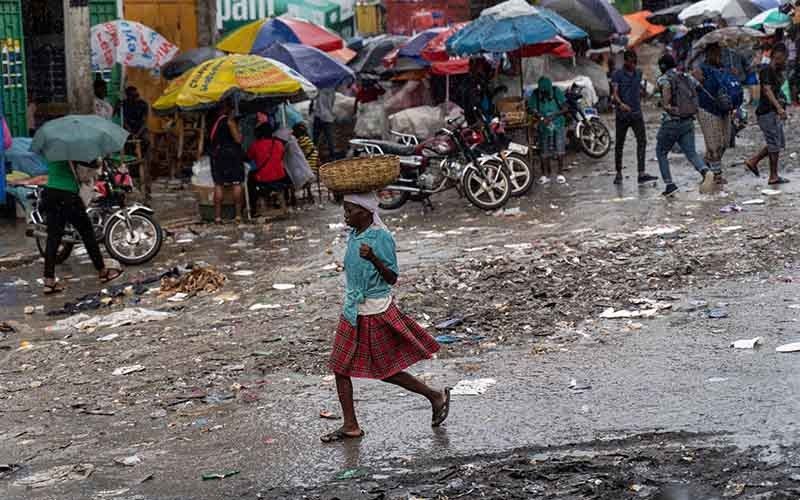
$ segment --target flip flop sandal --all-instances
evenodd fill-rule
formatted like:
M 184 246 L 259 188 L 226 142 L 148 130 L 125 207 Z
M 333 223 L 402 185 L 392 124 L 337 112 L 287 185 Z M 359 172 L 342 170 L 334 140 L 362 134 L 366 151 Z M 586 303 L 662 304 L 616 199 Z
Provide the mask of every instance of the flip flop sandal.
M 43 295 L 52 295 L 64 292 L 66 287 L 57 283 L 53 285 L 45 285 L 43 288 Z
M 439 427 L 445 421 L 449 414 L 450 405 L 451 399 L 451 388 L 447 386 L 444 390 L 445 396 L 445 400 L 444 405 L 440 408 L 438 412 L 434 412 L 432 419 L 432 427 Z
M 747 169 L 754 175 L 757 177 L 760 177 L 760 173 L 757 165 L 752 165 L 748 162 L 750 161 L 745 161 L 744 164 Z
M 124 274 L 123 271 L 116 269 L 107 269 L 105 276 L 100 278 L 101 283 L 105 284 L 115 280 L 119 278 Z
M 774 181 L 768 182 L 768 185 L 789 184 L 787 183 L 791 182 L 787 179 L 780 177 L 778 179 Z
M 362 429 L 358 435 L 347 434 L 343 429 L 340 428 L 330 433 L 322 436 L 321 435 L 320 440 L 324 443 L 331 443 L 343 441 L 350 439 L 359 439 L 364 437 L 365 433 Z

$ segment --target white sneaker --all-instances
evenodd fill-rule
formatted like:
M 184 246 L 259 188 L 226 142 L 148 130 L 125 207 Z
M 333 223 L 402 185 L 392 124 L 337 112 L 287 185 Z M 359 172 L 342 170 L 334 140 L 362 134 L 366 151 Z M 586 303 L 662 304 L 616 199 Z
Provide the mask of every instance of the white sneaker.
M 566 179 L 563 175 L 558 175 L 556 178 L 556 183 L 559 184 L 566 184 L 567 180 Z
M 715 186 L 715 182 L 714 173 L 708 169 L 704 175 L 702 183 L 700 184 L 699 191 L 702 194 L 708 194 L 714 191 Z
M 551 182 L 549 177 L 545 176 L 541 176 L 538 181 L 538 184 L 543 185 L 549 184 Z

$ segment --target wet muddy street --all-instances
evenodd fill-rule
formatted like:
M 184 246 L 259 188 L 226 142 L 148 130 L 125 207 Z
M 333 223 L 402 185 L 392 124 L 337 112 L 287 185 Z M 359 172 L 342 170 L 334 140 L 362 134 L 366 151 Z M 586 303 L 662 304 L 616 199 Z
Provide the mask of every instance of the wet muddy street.
M 341 307 L 343 276 L 340 267 L 346 235 L 341 208 L 329 202 L 293 213 L 289 220 L 234 226 L 171 224 L 180 209 L 158 211 L 170 234 L 157 260 L 145 266 L 128 268 L 123 279 L 103 295 L 85 255 L 74 255 L 56 271 L 69 287 L 63 295 L 44 298 L 40 292 L 41 262 L 23 255 L 36 248 L 19 227 L 0 226 L 0 331 L 0 498 L 7 499 L 371 499 L 537 498 L 550 499 L 800 499 L 799 353 L 776 352 L 777 347 L 799 341 L 800 227 L 796 213 L 800 183 L 797 143 L 790 138 L 782 168 L 790 183 L 773 192 L 739 163 L 761 143 L 760 131 L 751 124 L 726 158 L 728 184 L 712 196 L 697 193 L 698 177 L 681 155 L 670 155 L 681 192 L 671 200 L 662 199 L 663 184 L 636 186 L 633 136 L 626 143 L 627 176 L 622 187 L 612 186 L 613 153 L 599 162 L 572 155 L 567 185 L 538 186 L 497 214 L 480 213 L 453 192 L 433 198 L 435 210 L 425 213 L 415 202 L 382 217 L 395 233 L 401 272 L 396 292 L 398 303 L 443 344 L 438 356 L 411 369 L 434 387 L 457 386 L 449 418 L 443 428 L 431 429 L 428 402 L 378 381 L 355 380 L 356 406 L 366 436 L 360 441 L 323 445 L 318 437 L 341 424 L 320 414 L 341 414 L 327 358 Z M 220 288 L 186 295 L 159 289 L 161 275 L 187 274 L 189 267 L 214 269 L 226 278 Z M 653 111 L 648 127 L 648 172 L 658 174 L 654 151 L 658 117 Z M 734 349 L 733 341 L 758 338 L 755 348 Z M 800 125 L 796 115 L 786 129 Z

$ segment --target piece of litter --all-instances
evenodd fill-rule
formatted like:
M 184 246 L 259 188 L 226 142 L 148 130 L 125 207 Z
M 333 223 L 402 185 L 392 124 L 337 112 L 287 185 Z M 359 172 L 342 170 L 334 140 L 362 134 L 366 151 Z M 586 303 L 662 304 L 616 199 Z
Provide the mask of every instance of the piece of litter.
M 800 342 L 795 342 L 791 343 L 785 344 L 776 348 L 776 352 L 785 353 L 797 352 L 800 351 Z
M 322 268 L 323 271 L 328 271 L 335 270 L 337 269 L 337 265 L 332 263 L 324 266 Z
M 98 338 L 95 340 L 102 342 L 110 341 L 115 339 L 119 337 L 119 334 L 113 333 Z
M 599 317 L 605 319 L 635 318 L 642 318 L 655 317 L 659 310 L 658 306 L 653 308 L 643 309 L 634 311 L 628 310 L 616 310 L 613 308 L 608 308 L 601 313 Z
M 645 227 L 640 230 L 635 232 L 634 235 L 643 237 L 673 234 L 682 229 L 678 226 L 666 226 Z
M 497 381 L 492 378 L 482 378 L 478 379 L 467 379 L 459 381 L 453 388 L 451 391 L 451 395 L 480 395 L 485 393 L 491 386 L 495 385 Z
M 713 377 L 706 380 L 710 383 L 717 383 L 724 382 L 728 380 L 728 378 L 720 377 Z
M 438 330 L 451 329 L 456 327 L 463 323 L 463 318 L 456 317 L 454 318 L 450 318 L 441 322 L 434 327 Z
M 342 223 L 330 223 L 332 224 L 328 224 L 329 229 L 332 230 L 341 230 L 347 228 L 346 224 Z
M 295 284 L 287 284 L 277 283 L 272 285 L 273 289 L 281 291 L 290 290 L 295 288 Z
M 219 480 L 227 478 L 233 476 L 238 475 L 240 472 L 237 470 L 233 470 L 229 471 L 216 473 L 207 473 L 202 475 L 202 480 Z
M 587 383 L 581 382 L 579 383 L 576 379 L 572 378 L 568 386 L 569 389 L 574 392 L 584 392 L 591 389 L 591 385 Z
M 763 189 L 760 193 L 766 196 L 773 196 L 778 195 L 782 193 L 780 190 L 770 189 Z
M 723 232 L 728 232 L 737 231 L 743 229 L 743 226 L 726 226 L 718 228 Z
M 169 302 L 179 302 L 183 301 L 187 298 L 189 294 L 188 293 L 178 292 L 172 296 L 167 299 Z
M 139 457 L 134 455 L 134 456 L 123 457 L 114 459 L 115 463 L 126 466 L 134 466 L 139 464 L 143 461 Z
M 337 420 L 341 417 L 329 411 L 324 410 L 319 413 L 320 418 L 332 420 Z
M 120 367 L 116 369 L 111 374 L 117 376 L 124 375 L 145 370 L 145 367 L 137 364 L 137 365 L 126 366 Z
M 251 270 L 237 270 L 232 273 L 232 275 L 239 277 L 247 277 L 251 276 L 255 274 L 255 272 Z
M 525 214 L 520 207 L 511 207 L 513 208 L 500 209 L 492 214 L 496 217 L 514 217 L 521 216 Z
M 518 243 L 516 244 L 508 244 L 504 245 L 504 248 L 515 250 L 523 250 L 530 249 L 534 246 L 530 243 Z
M 761 198 L 756 198 L 758 199 L 753 199 L 744 201 L 743 200 L 742 205 L 761 205 L 765 204 L 765 200 Z
M 758 345 L 763 343 L 762 337 L 754 337 L 756 338 L 738 340 L 732 343 L 731 346 L 736 349 L 754 349 Z
M 740 206 L 735 204 L 730 204 L 725 206 L 720 209 L 720 213 L 727 213 L 740 212 L 744 209 Z
M 710 309 L 707 313 L 708 318 L 714 319 L 718 319 L 727 318 L 729 315 L 727 310 L 720 308 L 716 308 L 714 309 Z
M 280 304 L 269 304 L 257 303 L 249 307 L 249 311 L 254 311 L 274 309 L 278 309 L 282 307 Z

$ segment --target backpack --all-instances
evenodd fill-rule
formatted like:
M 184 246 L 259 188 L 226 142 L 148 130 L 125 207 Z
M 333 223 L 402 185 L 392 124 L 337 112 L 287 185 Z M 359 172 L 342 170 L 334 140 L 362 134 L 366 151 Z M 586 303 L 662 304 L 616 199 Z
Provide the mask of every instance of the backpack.
M 713 80 L 710 86 L 710 90 L 703 86 L 704 93 L 708 95 L 713 103 L 713 107 L 718 115 L 725 115 L 738 108 L 742 105 L 744 98 L 744 94 L 742 86 L 738 79 L 729 73 L 715 68 L 707 68 Z
M 698 108 L 698 98 L 694 80 L 686 73 L 675 71 L 669 78 L 671 89 L 671 105 L 677 109 L 676 117 L 684 118 L 689 118 L 696 115 Z

